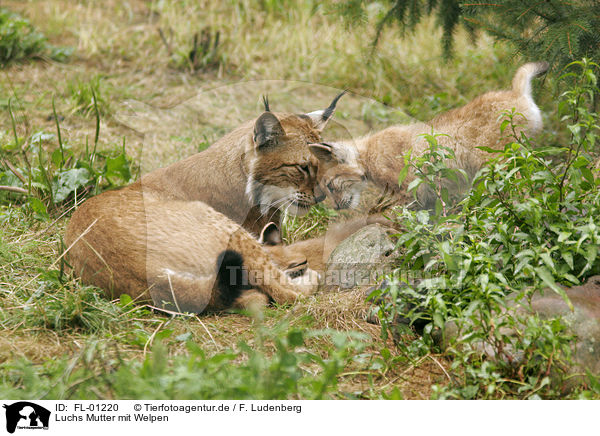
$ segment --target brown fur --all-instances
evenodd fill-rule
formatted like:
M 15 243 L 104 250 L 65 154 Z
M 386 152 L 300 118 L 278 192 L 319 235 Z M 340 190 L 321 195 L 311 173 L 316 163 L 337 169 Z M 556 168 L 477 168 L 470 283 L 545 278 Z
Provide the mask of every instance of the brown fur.
M 285 269 L 306 263 L 306 259 L 281 249 L 273 259 L 264 249 L 257 240 L 236 223 L 200 201 L 166 200 L 144 193 L 133 186 L 116 191 L 106 192 L 89 200 L 76 211 L 69 224 L 65 237 L 72 266 L 83 282 L 101 287 L 113 298 L 126 294 L 140 301 L 152 301 L 159 306 L 173 310 L 198 313 L 208 310 L 219 310 L 228 308 L 217 278 L 219 254 L 231 249 L 242 256 L 244 266 L 248 271 L 249 286 L 240 293 L 231 306 L 249 308 L 264 305 L 271 299 L 279 303 L 292 303 L 299 295 L 313 292 L 316 288 L 315 273 L 305 268 L 299 274 L 304 281 L 289 279 L 278 267 Z
M 360 177 L 364 177 L 381 187 L 390 190 L 401 204 L 406 204 L 412 199 L 406 188 L 415 177 L 411 170 L 401 187 L 398 183 L 398 176 L 404 165 L 402 157 L 411 149 L 413 157 L 422 155 L 429 146 L 426 140 L 418 135 L 435 133 L 449 135 L 437 137 L 439 145 L 449 147 L 455 151 L 456 159 L 452 165 L 465 171 L 471 179 L 489 157 L 487 152 L 475 148 L 482 146 L 500 150 L 514 135 L 510 128 L 500 134 L 501 112 L 513 110 L 520 115 L 514 117 L 517 138 L 522 131 L 530 135 L 537 133 L 542 127 L 541 115 L 531 96 L 531 79 L 547 70 L 548 64 L 544 62 L 524 64 L 514 76 L 512 90 L 489 92 L 478 97 L 466 105 L 439 115 L 429 122 L 390 127 L 374 134 L 351 141 L 332 144 L 315 144 L 310 146 L 313 153 L 319 160 L 319 179 L 321 188 L 330 196 L 339 207 L 348 207 L 357 204 L 363 182 Z M 433 196 L 425 188 L 418 191 L 418 199 L 423 207 L 432 207 Z M 462 191 L 463 186 L 453 186 L 454 190 Z M 359 192 L 348 199 L 349 191 Z

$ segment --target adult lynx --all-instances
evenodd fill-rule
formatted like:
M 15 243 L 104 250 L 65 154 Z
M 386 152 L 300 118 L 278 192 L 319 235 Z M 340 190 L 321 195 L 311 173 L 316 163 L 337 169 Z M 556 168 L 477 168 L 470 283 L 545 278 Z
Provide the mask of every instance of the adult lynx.
M 316 203 L 324 198 L 319 192 L 315 196 L 317 161 L 308 150 L 308 144 L 320 141 L 322 131 L 334 113 L 336 105 L 343 93 L 336 97 L 327 109 L 300 115 L 271 112 L 265 99 L 265 112 L 256 119 L 245 123 L 222 138 L 203 151 L 167 167 L 150 172 L 133 185 L 138 189 L 161 198 L 186 201 L 201 201 L 212 207 L 256 235 L 269 221 L 279 221 L 279 211 L 284 210 L 293 215 L 304 214 Z

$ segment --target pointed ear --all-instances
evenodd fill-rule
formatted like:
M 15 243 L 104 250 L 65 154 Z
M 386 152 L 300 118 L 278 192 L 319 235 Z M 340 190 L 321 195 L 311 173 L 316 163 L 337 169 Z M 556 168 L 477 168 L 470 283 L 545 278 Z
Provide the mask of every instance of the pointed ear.
M 310 151 L 319 161 L 324 162 L 329 162 L 335 160 L 333 149 L 331 145 L 324 143 L 313 143 L 308 145 Z
M 259 242 L 263 245 L 271 246 L 280 245 L 282 241 L 279 227 L 274 223 L 270 221 L 262 230 L 259 238 Z
M 278 138 L 284 136 L 285 133 L 278 119 L 270 112 L 264 112 L 257 120 L 254 127 L 254 142 L 258 148 L 271 144 L 276 144 Z
M 344 90 L 343 92 L 336 96 L 329 106 L 323 110 L 316 111 L 306 114 L 312 121 L 314 126 L 318 131 L 322 131 L 332 117 L 335 111 L 337 103 L 339 100 L 347 91 Z

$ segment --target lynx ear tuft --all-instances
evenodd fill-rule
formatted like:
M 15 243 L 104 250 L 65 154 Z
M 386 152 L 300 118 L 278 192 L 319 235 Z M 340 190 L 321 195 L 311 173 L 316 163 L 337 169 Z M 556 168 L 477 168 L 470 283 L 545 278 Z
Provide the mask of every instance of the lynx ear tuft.
M 268 97 L 268 95 L 263 95 L 262 98 L 264 107 L 264 111 L 266 112 L 270 112 L 269 102 Z
M 254 127 L 254 141 L 257 147 L 260 148 L 269 145 L 273 145 L 277 143 L 277 139 L 285 135 L 285 133 L 278 119 L 270 112 L 264 112 L 257 120 Z
M 263 245 L 271 246 L 280 245 L 282 242 L 280 230 L 278 226 L 273 222 L 269 222 L 262 230 L 259 238 L 259 242 Z
M 306 114 L 312 121 L 314 126 L 317 130 L 322 131 L 326 126 L 329 121 L 332 117 L 335 111 L 337 103 L 342 96 L 348 92 L 345 90 L 337 95 L 326 109 L 312 112 Z

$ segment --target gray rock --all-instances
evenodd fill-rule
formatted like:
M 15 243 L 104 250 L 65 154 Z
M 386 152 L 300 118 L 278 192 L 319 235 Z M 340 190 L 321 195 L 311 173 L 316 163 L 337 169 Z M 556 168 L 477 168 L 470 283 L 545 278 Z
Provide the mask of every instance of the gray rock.
M 388 234 L 389 229 L 377 224 L 372 224 L 361 229 L 338 245 L 328 259 L 324 281 L 324 288 L 331 290 L 338 287 L 343 288 L 352 288 L 356 286 L 366 286 L 376 284 L 376 278 L 386 272 L 390 272 L 391 255 L 395 247 Z

